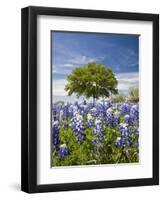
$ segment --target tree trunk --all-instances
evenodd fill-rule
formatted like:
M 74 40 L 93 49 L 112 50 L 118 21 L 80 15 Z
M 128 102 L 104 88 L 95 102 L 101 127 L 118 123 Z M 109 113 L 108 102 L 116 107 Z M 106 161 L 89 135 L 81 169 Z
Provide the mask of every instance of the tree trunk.
M 95 104 L 95 100 L 96 102 L 95 94 L 93 97 L 93 107 Z

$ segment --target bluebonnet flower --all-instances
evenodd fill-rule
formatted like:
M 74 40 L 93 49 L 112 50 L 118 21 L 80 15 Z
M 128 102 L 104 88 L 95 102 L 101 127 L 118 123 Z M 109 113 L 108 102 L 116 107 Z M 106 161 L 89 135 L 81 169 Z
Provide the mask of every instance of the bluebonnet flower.
M 61 103 L 57 103 L 59 104 L 52 104 L 52 110 L 56 112 L 59 112 L 62 108 L 63 104 Z
M 139 128 L 137 126 L 136 131 L 136 135 L 139 136 Z
M 122 124 L 119 125 L 119 129 L 120 131 L 122 136 L 128 136 L 128 131 L 127 124 L 120 123 Z
M 137 139 L 136 146 L 138 150 L 139 147 L 139 141 Z
M 118 138 L 117 137 L 116 146 L 120 146 L 124 148 L 127 146 L 131 146 L 130 147 L 133 145 L 132 136 L 133 128 L 131 127 L 126 127 L 129 125 L 124 123 L 123 125 L 122 122 L 119 126 L 120 134 L 121 132 L 121 136 L 122 137 Z
M 124 122 L 130 125 L 132 125 L 134 121 L 134 119 L 133 115 L 127 115 L 129 114 L 125 115 L 124 120 L 126 121 Z
M 88 111 L 87 112 L 87 107 L 88 106 L 84 105 L 81 104 L 79 108 L 79 111 L 81 115 L 86 115 Z
M 115 144 L 118 148 L 118 146 L 125 148 L 127 146 L 131 146 L 132 144 L 132 138 L 129 136 L 131 136 L 129 131 L 127 127 L 127 124 L 122 124 L 122 122 L 119 126 L 120 134 L 121 132 L 121 137 L 118 137 L 115 143 Z
M 73 115 L 75 116 L 71 119 L 73 130 L 76 134 L 77 133 L 80 132 L 84 130 L 83 117 L 77 112 Z
M 126 146 L 126 138 L 122 137 L 118 137 L 115 144 L 117 147 L 121 147 L 125 148 Z
M 77 104 L 72 106 L 73 112 L 73 117 L 75 113 L 79 111 L 79 105 Z
M 72 119 L 71 119 L 73 131 L 75 132 L 77 139 L 78 142 L 82 143 L 85 138 L 86 135 L 83 133 L 84 127 L 84 123 L 82 115 L 80 115 L 77 111 Z
M 59 120 L 59 114 L 62 109 L 62 104 L 52 104 L 52 109 L 53 119 L 54 121 Z
M 67 118 L 69 113 L 69 104 L 67 104 L 63 106 L 63 109 L 64 117 Z
M 108 110 L 107 108 L 106 115 L 106 123 L 112 125 L 112 109 L 110 107 Z
M 79 132 L 76 137 L 77 137 L 77 141 L 80 143 L 82 143 L 84 140 L 86 136 L 86 134 L 85 133 L 81 133 Z
M 94 125 L 94 128 L 93 133 L 98 136 L 100 142 L 103 143 L 104 141 L 104 131 L 102 121 L 100 119 L 96 118 Z
M 104 105 L 100 103 L 99 103 L 95 105 L 95 109 L 96 108 L 98 112 L 97 111 L 96 118 L 98 116 L 105 117 L 106 115 L 106 109 L 105 105 Z
M 99 116 L 99 112 L 98 112 L 97 108 L 93 107 L 90 111 L 92 116 L 94 117 L 98 117 Z
M 102 121 L 100 119 L 96 118 L 94 125 L 94 132 L 93 130 L 94 134 L 99 134 L 104 132 L 102 124 Z
M 74 106 L 72 105 L 68 105 L 67 116 L 68 117 L 72 117 L 73 116 Z
M 116 111 L 113 115 L 112 111 L 113 112 L 111 108 L 109 108 L 108 110 L 107 108 L 106 115 L 106 123 L 110 125 L 112 127 L 114 127 L 120 123 L 120 117 L 118 112 Z
M 93 144 L 96 145 L 98 142 L 97 138 L 93 139 L 92 140 Z
M 120 123 L 120 118 L 119 114 L 114 114 L 113 116 L 112 123 L 113 128 L 114 127 Z
M 116 140 L 116 144 L 115 142 L 116 146 L 121 146 L 121 137 L 118 137 Z
M 138 105 L 134 105 L 131 107 L 130 114 L 134 116 L 137 121 L 139 118 L 139 106 Z
M 126 103 L 124 103 L 120 105 L 120 108 L 122 115 L 127 114 L 129 114 L 130 110 L 130 105 Z
M 132 126 L 129 126 L 127 127 L 128 137 L 132 138 L 132 134 L 135 130 L 136 129 Z
M 103 101 L 103 106 L 105 107 L 105 111 L 106 110 L 111 107 L 112 107 L 112 103 L 109 99 L 108 101 Z
M 88 129 L 90 127 L 93 126 L 93 118 L 91 114 L 89 112 L 87 115 L 87 124 L 86 125 Z
M 64 113 L 63 110 L 60 110 L 59 115 L 59 121 L 61 122 L 62 121 L 64 117 Z
M 133 143 L 131 138 L 128 138 L 128 144 L 131 148 L 133 144 Z
M 66 118 L 71 117 L 73 116 L 73 114 L 74 106 L 72 104 L 68 103 L 64 105 L 62 109 L 64 114 L 64 118 L 68 119 Z
M 53 125 L 52 126 L 52 141 L 54 145 L 60 144 L 59 143 L 59 125 L 58 121 L 54 121 Z
M 125 121 L 125 123 L 129 123 L 130 117 L 129 115 L 125 115 L 124 119 Z
M 63 144 L 59 146 L 58 155 L 60 159 L 67 157 L 69 153 L 68 149 L 66 144 Z

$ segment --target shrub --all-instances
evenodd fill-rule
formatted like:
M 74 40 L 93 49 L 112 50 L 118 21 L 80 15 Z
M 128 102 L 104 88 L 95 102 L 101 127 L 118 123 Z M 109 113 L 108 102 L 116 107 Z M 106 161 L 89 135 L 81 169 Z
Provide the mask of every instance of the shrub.
M 130 102 L 134 102 L 135 103 L 139 102 L 139 88 L 137 87 L 133 87 L 129 89 L 129 95 L 128 99 Z
M 114 98 L 113 96 L 113 101 L 114 103 L 125 102 L 126 98 L 123 94 L 120 94 L 116 95 Z

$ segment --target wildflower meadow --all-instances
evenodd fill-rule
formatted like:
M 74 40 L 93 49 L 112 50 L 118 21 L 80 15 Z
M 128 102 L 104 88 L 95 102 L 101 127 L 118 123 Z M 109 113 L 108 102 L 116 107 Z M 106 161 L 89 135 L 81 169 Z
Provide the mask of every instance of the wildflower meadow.
M 109 101 L 99 101 L 95 103 L 88 103 L 85 101 L 79 104 L 78 102 L 74 103 L 61 103 L 53 104 L 52 113 L 53 113 L 52 130 L 52 166 L 61 166 L 84 165 L 92 165 L 124 163 L 134 163 L 139 162 L 139 105 L 132 103 L 113 103 Z

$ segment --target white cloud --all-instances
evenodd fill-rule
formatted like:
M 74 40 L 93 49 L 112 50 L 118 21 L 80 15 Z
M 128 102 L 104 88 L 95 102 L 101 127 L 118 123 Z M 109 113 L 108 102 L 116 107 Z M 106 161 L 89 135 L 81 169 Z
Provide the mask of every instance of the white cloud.
M 84 65 L 90 62 L 92 62 L 96 60 L 93 58 L 88 57 L 83 55 L 84 56 L 78 56 L 68 61 L 71 63 L 79 65 Z
M 67 82 L 67 80 L 61 79 L 59 80 L 53 80 L 53 81 L 52 85 L 53 83 L 52 87 L 53 95 L 58 96 L 63 96 L 67 95 L 66 91 L 64 89 Z
M 116 77 L 118 81 L 118 89 L 125 94 L 129 93 L 128 92 L 128 89 L 132 87 L 138 87 L 139 85 L 139 73 L 137 72 L 131 72 L 129 73 L 122 73 L 116 74 Z
M 52 74 L 55 75 L 55 73 L 58 73 L 63 75 L 68 74 L 71 70 L 72 67 L 73 69 L 74 65 L 70 64 L 62 64 L 54 65 L 53 63 L 52 68 Z
M 76 56 L 72 58 L 67 61 L 67 64 L 64 65 L 72 66 L 72 68 L 75 64 L 75 66 L 78 65 L 76 66 L 85 65 L 91 62 L 97 61 L 101 61 L 105 58 L 104 57 L 100 57 L 96 58 L 90 57 L 83 55 L 80 55 Z
M 65 61 L 62 63 L 57 64 L 53 64 L 52 69 L 52 73 L 55 74 L 56 72 L 62 74 L 66 74 L 70 73 L 73 68 L 78 66 L 82 66 L 87 64 L 91 62 L 96 62 L 94 61 L 98 62 L 103 60 L 105 58 L 101 56 L 102 57 L 95 58 L 82 55 L 77 55 L 77 56 L 70 58 L 72 59 L 67 59 L 67 61 Z
M 75 66 L 73 64 L 67 63 L 68 64 L 63 64 L 64 67 L 68 67 L 73 68 Z

